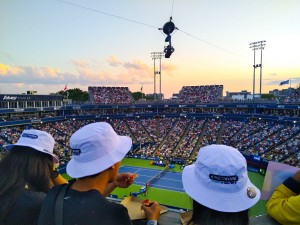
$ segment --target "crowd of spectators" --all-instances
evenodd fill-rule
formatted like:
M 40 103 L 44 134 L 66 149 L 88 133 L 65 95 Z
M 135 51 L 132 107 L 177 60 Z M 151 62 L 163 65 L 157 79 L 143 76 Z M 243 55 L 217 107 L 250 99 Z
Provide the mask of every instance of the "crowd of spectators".
M 130 104 L 133 102 L 133 98 L 130 92 L 128 87 L 88 87 L 88 90 L 91 102 L 95 104 Z
M 202 133 L 202 137 L 200 140 L 200 147 L 205 146 L 212 144 L 217 144 L 217 140 L 220 133 L 219 130 L 220 132 L 222 121 L 220 120 L 212 119 L 208 119 L 210 120 L 207 120 L 205 125 L 204 125 Z M 195 151 L 194 155 L 197 155 L 199 150 L 199 148 L 196 148 Z
M 233 121 L 229 119 L 224 123 L 223 130 L 224 128 L 225 132 L 223 132 L 221 136 L 222 144 L 231 146 L 231 144 L 230 140 L 244 127 L 246 122 L 244 121 Z
M 155 156 L 160 157 L 168 157 L 173 155 L 173 152 L 178 144 L 181 138 L 184 133 L 185 129 L 188 125 L 190 121 L 182 118 L 180 118 L 174 123 L 172 128 L 157 150 Z
M 223 85 L 206 85 L 204 86 L 183 86 L 180 92 L 179 93 L 179 103 L 207 103 L 214 102 L 214 101 L 222 99 L 223 93 Z
M 283 103 L 300 103 L 300 87 L 298 87 L 298 88 L 294 90 L 287 96 L 283 99 Z
M 126 122 L 126 120 L 118 119 L 106 119 L 106 122 L 110 123 L 113 127 L 116 132 L 120 135 L 126 136 L 130 136 L 132 139 L 135 144 L 137 142 L 137 138 L 134 136 L 132 132 L 130 132 L 129 128 Z
M 241 151 L 245 151 L 248 150 L 247 152 L 251 154 L 254 154 L 258 152 L 263 152 L 263 146 L 259 144 L 260 145 L 256 145 L 266 138 L 270 138 L 273 134 L 277 132 L 285 126 L 282 124 L 277 124 L 273 122 L 263 121 L 259 122 L 255 121 L 254 122 L 245 127 L 240 133 L 242 133 L 243 138 L 241 140 L 241 137 L 237 138 L 237 137 L 234 139 L 239 139 L 239 141 L 235 143 L 233 143 L 233 146 Z
M 245 152 L 249 154 L 255 154 L 261 155 L 266 152 L 282 143 L 286 142 L 288 139 L 299 132 L 299 127 L 288 127 L 290 126 L 285 127 L 281 125 L 280 126 L 282 127 L 277 126 L 277 130 L 273 133 L 269 135 L 262 136 L 257 140 L 260 142 L 257 142 L 246 150 Z M 264 132 L 259 132 L 262 133 Z
M 267 160 L 280 162 L 284 160 L 284 163 L 287 164 L 294 166 L 297 166 L 300 159 L 300 156 L 298 151 L 300 147 L 300 133 L 298 133 L 298 134 L 294 136 L 288 141 L 284 142 L 281 144 L 277 146 L 271 151 L 262 154 L 262 157 L 267 159 Z
M 141 121 L 140 121 L 142 125 L 147 131 L 150 136 L 154 142 L 150 143 L 142 143 L 136 152 L 136 154 L 140 154 L 143 156 L 155 156 L 156 151 L 158 148 L 157 154 L 159 154 L 159 146 L 164 140 L 172 128 L 174 123 L 177 120 L 173 118 L 158 118 L 156 119 L 150 118 L 146 119 L 141 119 Z
M 138 143 L 146 143 L 153 142 L 153 140 L 148 133 L 144 127 L 139 121 L 135 120 L 128 120 L 127 123 L 134 136 L 136 137 Z
M 161 117 L 159 118 L 135 118 L 113 119 L 105 118 L 104 120 L 112 125 L 118 134 L 130 136 L 133 140 L 135 148 L 129 153 L 149 157 L 170 157 L 190 160 L 194 158 L 200 147 L 216 143 L 230 145 L 238 149 L 245 154 L 251 154 L 258 155 L 267 160 L 277 161 L 300 167 L 300 157 L 299 153 L 300 141 L 300 125 L 291 123 L 281 123 L 276 121 L 254 120 L 241 121 L 237 120 L 205 119 L 185 118 L 186 117 L 174 118 Z M 56 140 L 55 148 L 54 152 L 59 158 L 61 162 L 66 162 L 70 159 L 71 155 L 69 147 L 69 140 L 71 135 L 82 126 L 96 121 L 94 120 L 65 120 L 65 121 L 46 123 L 39 123 L 31 125 L 31 127 L 49 132 Z M 0 150 L 1 154 L 4 152 L 3 145 L 16 142 L 25 126 L 4 127 L 0 128 Z
M 192 120 L 191 123 L 189 130 L 188 128 L 188 133 L 184 136 L 182 140 L 179 144 L 175 152 L 174 157 L 185 158 L 189 158 L 192 153 L 199 139 L 203 129 L 203 125 L 205 121 L 206 120 Z

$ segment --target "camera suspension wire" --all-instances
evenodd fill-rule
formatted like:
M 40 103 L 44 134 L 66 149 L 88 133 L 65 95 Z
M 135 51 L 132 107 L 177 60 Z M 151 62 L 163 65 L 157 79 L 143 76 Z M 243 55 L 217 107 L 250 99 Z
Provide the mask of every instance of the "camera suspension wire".
M 174 3 L 175 0 L 173 0 L 172 4 L 171 15 L 170 17 L 172 18 L 173 9 Z
M 84 9 L 96 12 L 97 13 L 103 14 L 109 16 L 119 19 L 134 23 L 142 25 L 153 28 L 158 29 L 158 27 L 147 24 L 139 21 L 135 20 L 120 16 L 105 12 L 91 8 L 77 4 L 70 2 L 62 0 L 57 0 L 57 1 L 67 4 Z
M 134 23 L 153 28 L 161 30 L 160 29 L 159 27 L 148 24 L 132 19 L 131 19 L 113 14 L 102 11 L 88 7 L 74 3 L 63 0 L 56 0 L 56 1 L 76 7 L 91 11 L 102 14 L 108 16 L 113 17 L 117 19 L 123 20 Z M 235 55 L 240 57 L 241 55 L 228 50 L 211 43 L 200 38 L 196 36 L 182 30 L 178 28 L 175 29 L 178 30 L 183 33 L 200 41 L 213 47 L 225 52 Z M 174 0 L 173 0 L 172 4 L 171 15 L 171 19 L 172 17 L 174 3 Z

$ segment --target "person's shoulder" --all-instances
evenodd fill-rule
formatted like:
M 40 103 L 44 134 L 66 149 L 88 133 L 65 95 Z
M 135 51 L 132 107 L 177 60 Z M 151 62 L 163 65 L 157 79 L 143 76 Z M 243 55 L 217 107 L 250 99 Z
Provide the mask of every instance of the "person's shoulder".
M 46 195 L 45 193 L 30 190 L 26 190 L 19 196 L 12 209 L 11 209 L 7 220 L 10 221 L 6 224 L 35 224 L 34 220 L 36 220 L 38 216 Z
M 28 200 L 32 201 L 34 199 L 36 201 L 43 201 L 45 199 L 46 195 L 46 194 L 47 193 L 34 191 L 28 190 L 24 192 L 23 192 L 21 196 L 20 197 L 21 199 Z

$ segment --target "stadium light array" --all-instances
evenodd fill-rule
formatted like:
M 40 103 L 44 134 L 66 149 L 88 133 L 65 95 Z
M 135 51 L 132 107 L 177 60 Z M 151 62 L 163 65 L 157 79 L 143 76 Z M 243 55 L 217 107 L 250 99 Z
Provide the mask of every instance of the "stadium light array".
M 151 57 L 153 61 L 154 59 L 154 95 L 153 93 L 155 101 L 157 97 L 156 94 L 156 75 L 158 74 L 160 79 L 160 83 L 159 88 L 160 98 L 162 98 L 161 87 L 161 60 L 164 55 L 164 52 L 151 52 Z M 156 59 L 159 59 L 159 70 L 156 70 L 156 65 L 155 63 Z
M 266 41 L 264 40 L 261 41 L 259 41 L 250 43 L 250 48 L 254 51 L 254 55 L 253 72 L 253 99 L 254 101 L 255 91 L 255 69 L 259 67 L 260 69 L 260 91 L 259 93 L 261 98 L 262 86 L 262 49 L 263 51 L 266 45 Z M 257 50 L 261 50 L 260 64 L 256 64 L 255 61 L 255 51 Z

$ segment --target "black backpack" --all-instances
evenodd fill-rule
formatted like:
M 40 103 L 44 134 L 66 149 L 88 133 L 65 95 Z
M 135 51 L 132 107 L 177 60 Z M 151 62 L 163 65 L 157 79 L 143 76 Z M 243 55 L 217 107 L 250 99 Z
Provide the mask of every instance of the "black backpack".
M 42 206 L 39 217 L 38 221 L 38 225 L 47 225 L 45 224 L 53 225 L 53 223 L 51 223 L 51 219 L 55 221 L 54 225 L 63 225 L 63 208 L 64 198 L 66 191 L 72 183 L 68 184 L 65 184 L 56 186 L 50 190 L 45 199 Z

